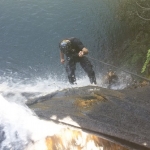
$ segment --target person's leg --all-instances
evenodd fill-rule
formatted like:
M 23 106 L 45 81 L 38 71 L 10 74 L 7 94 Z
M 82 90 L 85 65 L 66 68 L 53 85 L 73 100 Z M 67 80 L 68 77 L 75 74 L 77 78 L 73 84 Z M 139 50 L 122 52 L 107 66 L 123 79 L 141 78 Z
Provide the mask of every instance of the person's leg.
M 96 84 L 96 80 L 95 73 L 93 69 L 93 67 L 91 63 L 87 58 L 87 56 L 86 58 L 85 56 L 80 59 L 80 64 L 81 66 L 87 74 L 90 80 L 91 85 L 92 83 Z
M 76 71 L 76 62 L 72 59 L 68 59 L 66 65 L 66 70 L 70 84 L 76 84 L 75 69 Z

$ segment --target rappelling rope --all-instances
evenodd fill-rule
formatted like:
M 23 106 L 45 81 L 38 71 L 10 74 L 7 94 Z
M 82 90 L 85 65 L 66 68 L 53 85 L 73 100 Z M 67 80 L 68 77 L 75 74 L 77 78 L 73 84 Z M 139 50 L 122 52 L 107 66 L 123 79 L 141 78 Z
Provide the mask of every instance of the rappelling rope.
M 131 74 L 140 78 L 145 79 L 145 80 L 150 82 L 150 80 L 147 78 L 141 76 L 132 72 L 125 70 L 115 66 L 104 62 L 94 58 L 90 56 L 85 56 L 91 59 L 99 62 L 100 63 L 102 63 L 108 66 L 110 66 L 114 68 L 118 69 L 124 72 Z

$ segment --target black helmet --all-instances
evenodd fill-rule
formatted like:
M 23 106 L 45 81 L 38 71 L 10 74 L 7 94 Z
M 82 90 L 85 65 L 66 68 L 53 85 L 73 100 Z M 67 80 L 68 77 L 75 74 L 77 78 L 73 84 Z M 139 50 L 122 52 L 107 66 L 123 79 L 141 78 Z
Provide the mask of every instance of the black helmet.
M 69 52 L 71 49 L 71 42 L 68 40 L 63 40 L 59 45 L 61 51 L 65 54 L 69 53 Z

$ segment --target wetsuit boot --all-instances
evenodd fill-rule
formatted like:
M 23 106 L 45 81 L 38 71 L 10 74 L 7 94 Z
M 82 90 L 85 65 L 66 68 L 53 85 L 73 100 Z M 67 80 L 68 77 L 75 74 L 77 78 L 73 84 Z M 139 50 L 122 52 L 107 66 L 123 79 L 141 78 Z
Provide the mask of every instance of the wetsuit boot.
M 95 76 L 90 76 L 92 77 L 89 77 L 91 85 L 92 84 L 97 84 L 96 79 L 96 77 Z
M 71 84 L 77 84 L 76 81 L 76 79 L 74 75 L 70 76 L 68 76 L 69 82 Z

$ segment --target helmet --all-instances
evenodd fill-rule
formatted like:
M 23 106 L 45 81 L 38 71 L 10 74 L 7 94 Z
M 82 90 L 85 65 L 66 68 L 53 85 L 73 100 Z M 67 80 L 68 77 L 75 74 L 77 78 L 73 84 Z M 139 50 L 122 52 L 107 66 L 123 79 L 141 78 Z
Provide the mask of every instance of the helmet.
M 65 54 L 69 53 L 69 52 L 71 49 L 71 42 L 68 40 L 63 40 L 60 44 L 59 46 L 61 51 Z

